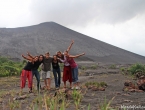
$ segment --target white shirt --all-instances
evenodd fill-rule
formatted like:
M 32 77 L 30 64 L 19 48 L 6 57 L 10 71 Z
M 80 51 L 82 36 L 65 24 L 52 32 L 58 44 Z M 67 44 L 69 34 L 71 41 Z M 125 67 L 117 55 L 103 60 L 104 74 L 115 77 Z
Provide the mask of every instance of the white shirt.
M 64 60 L 60 59 L 59 60 L 64 63 L 65 66 L 70 66 L 70 65 L 67 60 L 66 57 L 67 56 L 64 56 Z

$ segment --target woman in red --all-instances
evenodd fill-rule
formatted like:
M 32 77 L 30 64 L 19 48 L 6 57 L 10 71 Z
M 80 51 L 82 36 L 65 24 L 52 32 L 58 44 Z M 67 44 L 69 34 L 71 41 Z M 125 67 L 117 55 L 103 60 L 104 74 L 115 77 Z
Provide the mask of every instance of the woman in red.
M 72 86 L 72 78 L 71 67 L 69 63 L 67 62 L 66 57 L 62 54 L 63 53 L 59 51 L 58 50 L 57 55 L 60 60 L 60 61 L 64 63 L 63 74 L 63 75 L 64 88 L 66 88 L 66 81 L 69 81 L 70 85 L 71 88 Z M 73 39 L 70 45 L 67 50 L 67 51 L 71 51 L 70 50 L 74 42 Z
M 22 56 L 23 58 L 28 60 L 27 64 L 26 65 L 23 69 L 21 75 L 21 91 L 22 93 L 24 86 L 25 88 L 26 80 L 27 78 L 28 80 L 29 93 L 33 92 L 32 91 L 32 75 L 33 77 L 32 73 L 32 69 L 35 61 L 38 61 L 38 57 L 37 56 L 33 59 L 29 57 L 27 57 L 23 55 Z

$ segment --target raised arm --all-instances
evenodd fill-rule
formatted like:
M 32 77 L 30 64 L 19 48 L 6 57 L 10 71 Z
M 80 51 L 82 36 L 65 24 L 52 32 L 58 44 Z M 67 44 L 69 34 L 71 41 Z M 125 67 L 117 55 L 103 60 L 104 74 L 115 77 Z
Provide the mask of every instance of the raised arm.
M 33 62 L 33 58 L 27 57 L 22 54 L 22 57 L 27 60 Z
M 74 42 L 74 40 L 72 40 L 70 45 L 67 50 L 69 52 Z
M 84 53 L 76 55 L 75 56 L 71 55 L 68 57 L 73 58 L 77 58 L 86 54 Z
M 27 51 L 27 55 L 31 58 L 33 59 L 34 57 L 28 52 Z

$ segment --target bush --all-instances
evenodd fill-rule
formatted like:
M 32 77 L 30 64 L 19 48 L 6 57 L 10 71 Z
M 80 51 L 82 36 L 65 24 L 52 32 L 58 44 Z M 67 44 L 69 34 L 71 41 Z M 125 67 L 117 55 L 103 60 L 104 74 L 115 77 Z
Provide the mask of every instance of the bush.
M 126 69 L 122 67 L 121 69 L 120 67 L 120 71 L 124 72 L 125 70 Z
M 0 57 L 0 77 L 8 76 L 19 75 L 20 75 L 20 73 L 24 65 L 23 62 L 15 62 L 11 60 L 10 60 L 7 58 Z
M 91 65 L 91 69 L 97 69 L 97 66 L 99 65 Z
M 81 70 L 86 70 L 86 67 L 85 66 L 81 66 Z
M 135 64 L 128 68 L 128 71 L 133 75 L 134 75 L 138 72 L 140 72 L 144 74 L 145 72 L 145 65 L 140 64 L 136 63 L 138 64 Z
M 91 86 L 102 87 L 107 87 L 107 83 L 103 82 L 99 82 L 101 83 L 94 81 L 96 82 L 92 81 L 94 82 L 86 82 L 85 85 L 87 87 L 91 85 Z
M 0 57 L 0 62 L 1 64 L 9 61 L 8 59 L 4 57 Z
M 116 69 L 116 65 L 114 64 L 113 64 L 109 66 L 109 69 Z

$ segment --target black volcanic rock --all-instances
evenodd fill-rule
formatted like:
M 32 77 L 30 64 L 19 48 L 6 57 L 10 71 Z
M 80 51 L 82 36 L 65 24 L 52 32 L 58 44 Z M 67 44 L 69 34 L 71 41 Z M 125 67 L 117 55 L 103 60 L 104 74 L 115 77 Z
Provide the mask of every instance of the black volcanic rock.
M 16 28 L 0 28 L 0 55 L 3 56 L 9 56 L 13 58 L 21 58 L 21 54 L 23 53 L 24 54 L 28 51 L 34 55 L 43 54 L 49 51 L 51 55 L 55 54 L 56 51 L 61 50 L 59 51 L 64 51 L 68 46 L 69 45 L 71 40 L 74 39 L 75 42 L 70 53 L 72 54 L 76 54 L 84 52 L 87 54 L 79 59 L 83 60 L 94 61 L 105 63 L 134 63 L 138 62 L 145 63 L 145 57 L 141 56 L 125 50 L 119 48 L 103 42 L 92 38 L 74 31 L 67 28 L 56 23 L 52 22 L 45 22 L 47 23 L 42 23 L 38 25 Z

